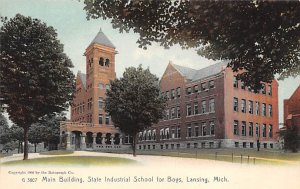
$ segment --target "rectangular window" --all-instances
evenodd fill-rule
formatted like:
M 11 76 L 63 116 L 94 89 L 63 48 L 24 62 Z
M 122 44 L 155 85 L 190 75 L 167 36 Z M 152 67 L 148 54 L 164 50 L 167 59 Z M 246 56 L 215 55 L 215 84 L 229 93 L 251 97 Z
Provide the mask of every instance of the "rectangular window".
M 241 111 L 242 113 L 246 113 L 246 101 L 247 100 L 243 99 L 241 101 Z
M 270 85 L 268 85 L 268 95 L 271 96 L 272 96 L 272 86 Z
M 171 119 L 177 118 L 175 116 L 175 108 L 173 108 L 175 107 L 171 108 Z
M 177 106 L 177 118 L 180 118 L 181 117 L 180 110 L 180 106 Z
M 263 133 L 263 137 L 266 137 L 266 124 L 263 124 L 263 129 L 262 127 L 263 131 L 262 130 Z
M 205 113 L 206 111 L 206 102 L 204 99 L 201 103 L 201 113 Z
M 189 127 L 187 129 L 187 137 L 192 137 L 192 128 L 190 126 L 192 125 L 188 125 Z
M 198 137 L 199 135 L 199 129 L 198 125 L 195 125 L 194 130 L 195 128 L 195 136 Z
M 192 88 L 190 87 L 189 86 L 186 90 L 186 94 L 188 95 L 192 93 Z
M 253 123 L 251 122 L 249 122 L 249 136 L 253 136 Z
M 103 124 L 103 115 L 101 114 L 99 114 L 98 118 L 99 116 L 99 124 Z
M 262 105 L 262 116 L 266 116 L 266 104 L 264 102 Z
M 198 103 L 196 101 L 194 104 L 194 115 L 197 115 L 199 112 L 198 107 Z
M 160 129 L 160 139 L 164 139 L 164 129 Z
M 193 88 L 193 92 L 196 93 L 198 92 L 198 85 L 195 85 Z
M 256 123 L 256 137 L 260 137 L 260 127 L 258 123 Z
M 202 136 L 206 136 L 207 133 L 206 128 L 206 122 L 203 122 L 202 125 Z
M 269 138 L 272 138 L 273 136 L 273 128 L 271 124 L 269 126 Z
M 103 108 L 104 102 L 102 97 L 99 97 L 98 102 L 100 111 L 101 110 L 103 110 Z
M 169 120 L 170 117 L 169 110 L 168 108 L 166 111 L 165 109 L 165 119 L 168 120 Z
M 210 99 L 209 102 L 209 112 L 215 112 L 215 100 L 214 99 Z
M 233 129 L 234 135 L 238 135 L 238 129 L 239 131 L 238 126 L 238 121 L 236 120 L 234 120 L 234 126 L 233 124 L 234 128 L 234 131 Z
M 262 94 L 266 94 L 266 85 L 264 84 L 262 84 L 262 89 L 261 87 Z
M 234 97 L 233 102 L 234 102 L 233 105 L 233 110 L 236 112 L 238 112 L 238 98 Z
M 169 100 L 170 98 L 169 91 L 167 91 L 165 92 L 166 96 L 166 99 Z
M 260 115 L 260 103 L 256 101 L 255 109 L 256 115 Z
M 242 80 L 241 83 L 241 89 L 245 89 L 245 84 Z
M 175 138 L 176 134 L 175 129 L 173 126 L 171 129 L 171 138 Z
M 173 88 L 171 91 L 171 99 L 175 99 L 175 90 Z
M 181 138 L 181 129 L 179 125 L 177 128 L 177 138 Z
M 182 95 L 181 94 L 180 88 L 179 86 L 176 90 L 176 94 L 178 98 Z
M 211 89 L 215 87 L 214 80 L 210 80 L 212 81 L 209 81 L 209 88 Z
M 271 118 L 273 113 L 272 112 L 272 106 L 273 105 L 269 104 L 269 115 Z
M 253 101 L 249 100 L 248 103 L 248 110 L 250 114 L 253 114 Z
M 215 135 L 215 125 L 213 121 L 211 121 L 210 124 L 210 135 Z
M 110 116 L 106 115 L 105 122 L 105 124 L 108 124 L 106 125 L 110 124 Z
M 242 136 L 246 136 L 246 122 L 244 121 L 242 121 Z
M 192 108 L 190 104 L 188 104 L 187 106 L 186 104 L 187 110 L 187 116 L 193 115 L 192 114 Z
M 205 83 L 201 83 L 201 90 L 204 91 L 207 89 L 207 84 Z
M 233 86 L 234 88 L 238 88 L 238 81 L 235 75 L 233 78 Z

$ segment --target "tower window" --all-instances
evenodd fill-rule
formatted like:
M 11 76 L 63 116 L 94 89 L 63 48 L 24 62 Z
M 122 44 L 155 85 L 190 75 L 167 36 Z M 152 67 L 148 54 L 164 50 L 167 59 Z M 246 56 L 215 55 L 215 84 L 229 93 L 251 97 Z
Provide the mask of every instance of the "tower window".
M 99 60 L 99 65 L 102 66 L 104 66 L 104 60 L 101 56 Z
M 105 62 L 105 66 L 108 67 L 109 67 L 110 62 L 109 59 L 106 59 Z

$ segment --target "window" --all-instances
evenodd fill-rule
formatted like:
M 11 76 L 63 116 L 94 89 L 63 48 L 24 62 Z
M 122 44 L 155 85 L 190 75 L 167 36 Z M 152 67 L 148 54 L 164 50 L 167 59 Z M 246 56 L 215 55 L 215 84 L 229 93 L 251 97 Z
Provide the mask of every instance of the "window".
M 106 90 L 110 90 L 110 85 L 108 84 L 106 84 Z
M 266 116 L 266 104 L 264 102 L 262 105 L 262 115 L 265 116 Z
M 198 85 L 195 85 L 193 88 L 193 92 L 196 93 L 198 92 Z
M 171 119 L 177 118 L 175 116 L 175 108 L 173 108 L 175 107 L 171 108 Z
M 270 103 L 268 107 L 269 107 L 269 116 L 272 117 L 272 105 Z
M 188 95 L 192 93 L 192 88 L 190 87 L 189 86 L 186 90 L 186 94 Z
M 253 136 L 253 123 L 251 122 L 249 122 L 249 136 Z
M 253 142 L 250 142 L 250 148 L 253 148 L 254 147 Z
M 164 139 L 164 129 L 160 129 L 160 139 Z
M 165 128 L 165 132 L 164 132 L 166 140 L 167 139 L 171 138 L 170 137 L 169 128 Z
M 246 113 L 246 100 L 244 99 L 242 99 L 241 104 L 241 111 L 242 113 Z
M 99 109 L 102 110 L 103 110 L 104 102 L 102 97 L 99 97 L 98 101 Z
M 215 87 L 214 80 L 210 80 L 212 81 L 209 81 L 209 88 L 211 89 Z
M 201 113 L 205 113 L 206 111 L 206 101 L 204 99 L 201 103 L 201 111 L 202 109 Z
M 187 107 L 187 116 L 193 115 L 192 114 L 192 109 L 190 104 L 189 104 L 185 107 Z
M 177 118 L 180 118 L 181 117 L 180 110 L 180 106 L 177 106 Z
M 181 129 L 179 125 L 176 130 L 176 138 L 181 138 Z
M 104 60 L 101 56 L 99 60 L 99 65 L 102 66 L 104 66 Z
M 99 124 L 103 124 L 103 115 L 101 114 L 99 114 Z
M 238 135 L 238 121 L 236 120 L 234 120 L 234 135 Z
M 241 83 L 241 89 L 245 89 L 245 84 L 242 80 Z
M 194 114 L 197 115 L 199 113 L 198 108 L 198 102 L 195 102 L 194 105 Z
M 175 128 L 173 126 L 171 129 L 171 138 L 175 138 L 176 134 L 175 136 L 176 132 L 175 134 Z
M 198 137 L 199 135 L 199 129 L 198 125 L 195 125 L 194 128 L 195 132 L 195 136 Z
M 272 96 L 272 86 L 270 85 L 268 85 L 268 95 L 271 96 Z
M 258 123 L 256 123 L 256 137 L 260 137 L 260 127 Z
M 105 66 L 108 67 L 109 67 L 110 61 L 111 60 L 107 59 L 105 61 Z
M 166 93 L 166 99 L 169 100 L 170 99 L 169 92 L 170 91 L 166 91 L 165 95 Z
M 233 107 L 233 110 L 237 112 L 238 112 L 238 98 L 234 97 L 233 101 L 234 101 L 233 105 L 234 103 Z
M 106 125 L 110 124 L 110 116 L 106 115 L 105 122 L 105 124 L 108 124 Z
M 246 122 L 244 121 L 242 121 L 242 136 L 246 136 Z
M 261 87 L 262 94 L 266 94 L 266 85 L 264 84 L 262 84 L 262 89 Z
M 180 88 L 179 86 L 176 90 L 176 94 L 178 98 L 181 96 L 180 92 L 181 94 L 180 89 Z
M 260 103 L 258 102 L 256 102 L 255 109 L 256 115 L 260 115 Z
M 201 86 L 201 90 L 204 91 L 205 91 L 207 87 L 206 83 L 202 83 Z
M 271 124 L 269 126 L 269 138 L 272 138 L 273 136 L 273 128 Z
M 102 90 L 104 89 L 104 84 L 100 83 L 99 84 L 99 89 Z
M 175 90 L 173 88 L 171 91 L 171 99 L 175 99 Z
M 207 133 L 206 128 L 206 122 L 203 122 L 202 125 L 202 136 L 206 136 Z
M 156 140 L 156 130 L 152 130 L 152 139 L 155 140 Z
M 169 120 L 169 110 L 167 110 L 169 109 L 165 110 L 165 120 Z
M 266 137 L 266 124 L 263 124 L 263 129 L 262 127 L 263 131 L 262 130 L 263 133 L 263 137 Z
M 213 121 L 211 121 L 210 124 L 210 135 L 215 135 L 215 125 Z
M 249 100 L 248 103 L 248 110 L 250 114 L 253 114 L 253 101 Z
M 238 88 L 238 81 L 235 75 L 233 78 L 233 86 L 234 88 Z
M 246 142 L 243 142 L 243 148 L 246 148 L 247 144 Z
M 189 126 L 187 130 L 187 137 L 192 137 L 192 130 L 191 125 L 187 125 Z
M 239 147 L 239 142 L 235 142 L 235 147 L 239 148 L 237 147 Z
M 215 100 L 214 99 L 210 99 L 209 102 L 209 112 L 215 112 Z

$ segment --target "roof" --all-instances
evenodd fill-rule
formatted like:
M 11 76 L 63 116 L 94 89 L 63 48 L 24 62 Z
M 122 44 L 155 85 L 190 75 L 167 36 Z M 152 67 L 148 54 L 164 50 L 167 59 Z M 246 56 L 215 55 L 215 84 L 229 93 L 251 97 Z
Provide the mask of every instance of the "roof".
M 197 70 L 190 68 L 182 66 L 177 65 L 172 63 L 172 64 L 177 71 L 187 79 L 194 81 L 201 79 L 203 79 L 209 76 L 214 75 L 221 72 L 224 68 L 224 66 L 226 67 L 228 63 L 228 62 L 223 61 L 225 62 L 220 62 L 204 68 Z
M 79 75 L 85 89 L 86 89 L 86 74 L 79 72 L 78 73 Z
M 94 44 L 98 44 L 113 48 L 115 48 L 115 47 L 112 43 L 102 31 L 100 27 L 100 30 L 99 31 L 93 40 L 90 44 L 90 45 Z

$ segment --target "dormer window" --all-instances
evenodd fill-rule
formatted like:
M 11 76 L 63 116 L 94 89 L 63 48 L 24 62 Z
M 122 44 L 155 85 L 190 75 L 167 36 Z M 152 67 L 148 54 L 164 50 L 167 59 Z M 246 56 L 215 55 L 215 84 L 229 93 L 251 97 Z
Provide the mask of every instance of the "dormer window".
M 110 62 L 109 59 L 106 59 L 105 62 L 105 66 L 108 67 L 109 67 Z
M 104 66 L 104 60 L 101 56 L 99 60 L 99 65 L 102 66 Z

